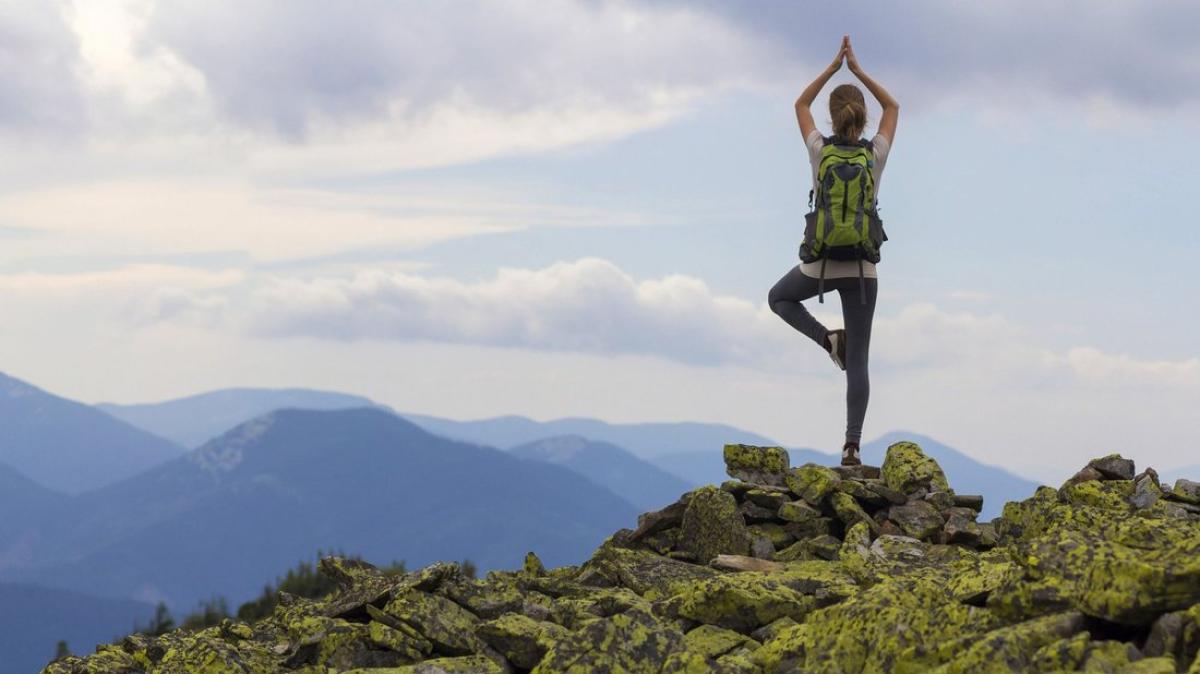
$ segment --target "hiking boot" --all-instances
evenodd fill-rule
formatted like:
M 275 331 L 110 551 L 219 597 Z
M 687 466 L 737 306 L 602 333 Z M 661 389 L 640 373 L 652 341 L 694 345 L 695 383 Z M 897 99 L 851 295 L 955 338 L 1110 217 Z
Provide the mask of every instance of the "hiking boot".
M 827 338 L 829 345 L 829 354 L 834 363 L 842 370 L 846 370 L 845 359 L 846 361 L 846 337 L 844 328 L 828 331 Z
M 841 465 L 846 466 L 854 466 L 861 465 L 861 461 L 859 457 L 859 448 L 858 444 L 850 443 L 846 443 L 843 448 L 842 452 Z

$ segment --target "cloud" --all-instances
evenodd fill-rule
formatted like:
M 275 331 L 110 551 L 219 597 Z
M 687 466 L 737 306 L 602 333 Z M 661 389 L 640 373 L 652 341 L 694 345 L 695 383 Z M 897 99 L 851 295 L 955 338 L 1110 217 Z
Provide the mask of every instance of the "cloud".
M 105 3 L 65 0 L 55 4 L 23 1 L 0 13 L 0 36 L 10 37 L 0 71 L 0 125 L 67 124 L 88 150 L 131 162 L 177 161 L 181 151 L 235 163 L 251 171 L 285 174 L 429 167 L 611 139 L 674 120 L 698 102 L 729 89 L 754 85 L 771 60 L 771 50 L 721 19 L 689 8 L 649 8 L 621 1 L 596 3 L 577 0 L 439 3 L 366 0 L 350 5 L 319 0 L 236 2 L 232 0 L 115 0 Z M 21 110 L 21 120 L 3 113 Z
M 0 212 L 13 237 L 0 251 L 0 260 L 17 262 L 68 256 L 80 257 L 178 255 L 233 251 L 248 255 L 256 263 L 315 258 L 364 249 L 395 251 L 411 250 L 448 239 L 537 227 L 615 227 L 646 224 L 652 219 L 636 212 L 541 202 L 516 187 L 502 190 L 411 182 L 400 186 L 336 190 L 258 186 L 234 180 L 166 177 L 161 179 L 100 181 L 0 194 Z
M 0 134 L 7 135 L 10 142 L 28 143 L 30 133 L 42 141 L 51 141 L 63 135 L 74 136 L 82 130 L 86 117 L 85 103 L 75 71 L 79 56 L 75 40 L 54 3 L 37 0 L 10 0 L 0 4 Z
M 1186 115 L 1200 105 L 1200 45 L 1190 27 L 1200 24 L 1200 5 L 1162 0 L 1134 3 L 1046 2 L 1023 0 L 1001 3 L 946 3 L 934 0 L 902 3 L 845 4 L 821 11 L 803 3 L 710 3 L 711 11 L 787 51 L 789 64 L 806 66 L 809 80 L 832 59 L 842 34 L 850 34 L 862 67 L 895 94 L 910 112 L 967 104 L 998 119 L 1016 113 L 1039 114 L 1070 109 L 1083 112 L 1090 123 L 1100 126 L 1129 121 L 1130 113 Z M 649 0 L 646 5 L 657 7 L 691 4 L 677 0 Z
M 363 271 L 351 277 L 308 280 L 277 279 L 254 291 L 249 329 L 256 334 L 275 336 L 310 336 L 340 340 L 434 341 L 606 354 L 647 354 L 694 364 L 713 364 L 751 360 L 761 356 L 771 345 L 786 350 L 789 342 L 766 320 L 767 308 L 738 298 L 714 294 L 702 280 L 678 274 L 638 281 L 605 259 L 583 258 L 572 262 L 559 262 L 538 270 L 501 267 L 494 278 L 471 283 L 398 272 Z
M 830 364 L 813 344 L 771 312 L 764 302 L 714 292 L 702 279 L 678 273 L 640 280 L 606 259 L 586 257 L 533 269 L 502 267 L 490 278 L 468 281 L 419 273 L 415 270 L 364 268 L 351 274 L 305 278 L 257 273 L 215 291 L 226 298 L 218 303 L 208 288 L 194 291 L 195 305 L 187 308 L 187 293 L 170 295 L 171 306 L 184 315 L 203 311 L 206 306 L 221 306 L 228 329 L 266 338 L 311 338 L 332 341 L 433 342 L 609 356 L 648 356 L 695 366 L 737 366 L 766 371 L 823 372 Z M 929 302 L 914 302 L 876 315 L 872 338 L 872 372 L 879 376 L 954 382 L 954 386 L 998 390 L 1035 388 L 1065 390 L 1075 386 L 1124 386 L 1135 382 L 1144 387 L 1172 390 L 1181 387 L 1200 388 L 1200 364 L 1196 360 L 1148 361 L 1081 346 L 1055 350 L 1033 338 L 1032 331 L 1000 314 L 947 310 Z M 840 313 L 810 304 L 818 319 L 830 328 L 840 325 Z
M 317 0 L 273 0 L 250 4 L 230 1 L 158 0 L 143 42 L 164 46 L 202 72 L 221 113 L 240 125 L 300 140 L 324 120 L 359 121 L 396 117 L 413 120 L 458 103 L 508 114 L 581 102 L 597 108 L 652 109 L 670 98 L 745 80 L 747 67 L 758 62 L 762 52 L 740 32 L 706 14 L 683 8 L 646 8 L 623 2 L 590 3 L 558 0 L 548 1 L 434 3 L 369 0 L 351 6 Z

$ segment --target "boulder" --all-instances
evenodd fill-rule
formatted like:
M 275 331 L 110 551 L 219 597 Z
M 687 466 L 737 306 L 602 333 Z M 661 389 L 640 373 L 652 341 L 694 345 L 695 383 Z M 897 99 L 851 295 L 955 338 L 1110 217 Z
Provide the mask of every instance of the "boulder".
M 785 448 L 779 447 L 764 447 L 741 444 L 725 444 L 724 449 L 724 458 L 727 474 L 736 479 L 750 483 L 780 486 L 784 484 L 783 478 L 789 467 L 789 456 Z
M 682 549 L 689 553 L 699 562 L 706 563 L 720 554 L 746 555 L 749 551 L 750 537 L 743 519 L 738 510 L 738 504 L 732 495 L 715 487 L 701 487 L 694 492 L 683 515 L 680 527 L 680 544 Z
M 1119 454 L 1111 454 L 1104 457 L 1093 459 L 1088 463 L 1088 467 L 1095 469 L 1107 480 L 1133 480 L 1135 472 L 1134 461 L 1124 458 Z
M 936 461 L 926 455 L 915 442 L 897 442 L 888 447 L 881 470 L 882 479 L 889 488 L 907 494 L 912 494 L 918 490 L 952 492 L 942 470 Z
M 792 469 L 785 477 L 786 484 L 793 494 L 801 498 L 810 505 L 816 507 L 821 505 L 825 498 L 836 491 L 841 479 L 836 472 L 829 468 L 812 463 L 808 463 L 800 467 Z

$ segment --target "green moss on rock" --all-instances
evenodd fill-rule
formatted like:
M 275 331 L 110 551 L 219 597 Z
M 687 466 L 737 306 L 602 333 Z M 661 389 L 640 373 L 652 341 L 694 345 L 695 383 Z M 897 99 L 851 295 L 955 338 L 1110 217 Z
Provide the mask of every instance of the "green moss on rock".
M 738 504 L 732 495 L 716 487 L 711 486 L 698 489 L 693 494 L 684 513 L 680 529 L 681 547 L 703 564 L 721 554 L 747 555 L 749 551 L 750 537 L 743 519 L 738 511 Z
M 929 491 L 951 492 L 950 487 L 944 473 L 936 461 L 926 455 L 915 442 L 898 442 L 888 446 L 881 470 L 881 477 L 888 488 L 907 494 L 923 488 Z
M 841 480 L 837 473 L 829 468 L 812 463 L 807 463 L 788 472 L 785 478 L 787 486 L 792 492 L 813 507 L 819 506 L 828 496 L 836 491 Z

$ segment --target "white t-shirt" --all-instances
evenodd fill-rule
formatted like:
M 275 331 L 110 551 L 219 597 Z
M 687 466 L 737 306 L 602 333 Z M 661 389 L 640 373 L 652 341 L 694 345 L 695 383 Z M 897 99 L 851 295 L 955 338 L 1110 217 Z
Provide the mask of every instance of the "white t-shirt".
M 873 139 L 874 158 L 873 175 L 876 199 L 877 200 L 881 177 L 890 149 L 890 144 L 886 136 L 877 133 Z M 858 278 L 859 274 L 858 260 L 827 260 L 825 264 L 825 279 L 850 277 Z M 812 173 L 814 190 L 818 182 L 818 171 L 821 155 L 821 150 L 824 145 L 823 137 L 818 129 L 814 129 L 806 140 Z M 801 273 L 814 278 L 820 277 L 822 261 L 808 263 L 800 262 Z M 863 261 L 863 277 L 877 278 L 876 264 Z

